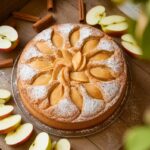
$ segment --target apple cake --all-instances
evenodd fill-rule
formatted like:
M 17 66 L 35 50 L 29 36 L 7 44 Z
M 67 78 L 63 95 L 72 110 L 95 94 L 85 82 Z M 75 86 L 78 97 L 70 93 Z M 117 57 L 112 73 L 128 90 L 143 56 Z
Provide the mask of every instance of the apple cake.
M 59 25 L 55 25 L 43 31 L 33 38 L 25 47 L 19 59 L 17 71 L 17 85 L 24 105 L 30 113 L 42 122 L 54 128 L 60 129 L 73 130 L 89 128 L 102 122 L 114 113 L 114 112 L 121 102 L 126 89 L 126 82 L 127 78 L 126 63 L 120 48 L 110 37 L 98 29 L 87 25 L 77 24 L 63 24 Z

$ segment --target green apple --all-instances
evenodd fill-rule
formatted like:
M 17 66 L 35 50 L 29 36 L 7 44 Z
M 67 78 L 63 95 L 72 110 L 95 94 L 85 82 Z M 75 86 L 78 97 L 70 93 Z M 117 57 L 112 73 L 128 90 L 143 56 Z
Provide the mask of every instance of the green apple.
M 0 89 L 0 104 L 3 104 L 9 101 L 11 97 L 11 93 L 7 90 L 3 89 Z
M 103 31 L 108 34 L 110 35 L 119 36 L 127 32 L 128 26 L 127 21 L 126 23 L 126 18 L 122 16 L 118 15 L 110 15 L 112 16 L 108 16 L 103 18 L 102 19 L 100 23 L 101 26 Z
M 14 130 L 20 125 L 21 119 L 21 115 L 12 115 L 8 117 L 1 120 L 0 121 L 0 134 L 5 134 L 10 132 Z
M 30 147 L 29 150 L 51 150 L 51 140 L 48 134 L 44 132 L 40 132 L 42 133 L 39 133 Z
M 138 57 L 142 55 L 142 51 L 140 47 L 138 46 L 136 41 L 135 40 L 132 35 L 128 34 L 126 34 L 122 36 L 121 39 L 122 40 L 121 43 L 124 48 L 128 53 L 129 54 L 135 57 Z
M 61 139 L 56 143 L 55 150 L 70 150 L 71 148 L 71 146 L 69 140 L 65 139 Z
M 99 23 L 104 16 L 106 16 L 105 9 L 106 8 L 100 5 L 99 5 L 97 6 L 96 6 L 90 9 L 87 14 L 86 16 L 86 20 L 87 24 L 92 25 L 94 25 L 99 24 Z
M 14 108 L 13 106 L 9 105 L 0 104 L 0 120 L 6 118 L 7 117 L 13 112 Z
M 11 145 L 12 146 L 21 144 L 25 142 L 31 137 L 33 129 L 33 125 L 30 123 L 27 123 L 20 125 L 16 130 L 9 133 L 7 135 L 5 138 L 6 143 L 7 145 Z

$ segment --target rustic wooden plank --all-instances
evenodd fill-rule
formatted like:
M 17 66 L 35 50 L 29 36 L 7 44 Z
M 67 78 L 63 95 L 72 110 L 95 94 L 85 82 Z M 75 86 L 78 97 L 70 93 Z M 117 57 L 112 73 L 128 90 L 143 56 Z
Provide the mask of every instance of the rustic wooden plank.
M 97 134 L 92 136 L 89 136 L 88 139 L 94 143 L 102 150 L 119 150 L 122 146 L 122 139 L 123 135 L 127 128 L 127 127 L 124 123 L 124 122 L 119 119 L 117 119 L 113 124 L 100 133 Z
M 134 79 L 133 84 L 134 84 L 133 88 L 133 92 L 129 98 L 129 103 L 126 104 L 124 108 L 123 113 L 119 119 L 106 129 L 102 132 L 94 135 L 87 138 L 73 138 L 75 139 L 70 138 L 71 143 L 73 148 L 71 149 L 76 150 L 82 149 L 85 150 L 96 150 L 100 149 L 105 150 L 109 149 L 114 150 L 119 149 L 122 145 L 122 138 L 123 134 L 128 126 L 135 124 L 140 123 L 142 115 L 140 114 L 143 112 L 144 108 L 148 103 L 148 98 L 150 95 L 148 94 L 149 90 L 149 86 L 150 78 L 146 72 L 148 69 L 144 71 L 143 69 L 148 63 L 142 65 L 144 66 L 139 67 L 136 65 L 141 65 L 141 62 L 138 62 L 138 64 L 134 63 L 133 59 L 128 57 L 131 71 L 132 75 Z M 55 2 L 54 17 L 56 17 L 56 23 L 64 23 L 71 22 L 78 23 L 78 8 L 77 1 L 71 0 L 56 0 Z M 8 54 L 0 54 L 0 58 L 7 58 L 11 57 L 15 58 L 22 50 L 26 43 L 36 35 L 36 32 L 32 28 L 32 23 L 27 22 L 25 21 L 17 20 L 17 29 L 19 33 L 20 40 L 20 44 L 15 51 Z M 32 0 L 19 11 L 25 12 L 42 17 L 47 13 L 46 6 L 46 1 L 38 0 Z M 96 5 L 101 4 L 107 7 L 107 14 L 120 14 L 120 11 L 111 5 L 109 1 L 101 0 L 102 1 L 96 0 L 91 1 L 85 0 L 86 4 L 87 10 Z M 10 84 L 11 68 L 6 69 L 0 69 L 0 87 L 3 88 L 10 89 Z M 0 136 L 0 147 L 4 150 L 14 150 L 14 149 L 18 150 L 27 149 L 33 140 L 35 133 L 31 140 L 24 144 L 16 148 L 12 148 L 6 145 L 4 141 L 4 136 Z M 15 113 L 21 113 L 12 101 L 9 103 L 15 106 Z M 35 129 L 37 134 L 41 130 L 36 129 Z M 59 139 L 53 136 L 52 136 L 52 139 Z M 24 121 L 26 120 L 22 114 L 22 116 Z M 147 82 L 143 82 L 144 79 Z M 33 8 L 34 5 L 34 10 Z
M 142 122 L 142 116 L 145 109 L 150 103 L 149 99 L 150 95 L 149 88 L 150 90 L 150 75 L 144 71 L 145 70 L 141 69 L 142 68 L 134 64 L 130 58 L 128 61 L 130 65 L 130 68 L 129 68 L 131 72 L 132 82 L 132 86 L 131 93 L 129 97 L 129 101 L 127 103 L 124 108 L 123 113 L 121 116 L 121 118 L 128 126 L 138 124 Z

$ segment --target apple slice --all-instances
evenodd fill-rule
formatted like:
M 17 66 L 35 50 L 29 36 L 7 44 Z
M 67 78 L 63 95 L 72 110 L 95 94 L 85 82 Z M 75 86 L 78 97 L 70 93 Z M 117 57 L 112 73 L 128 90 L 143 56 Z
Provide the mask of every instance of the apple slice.
M 61 139 L 56 143 L 55 150 L 70 150 L 71 148 L 71 146 L 69 140 L 65 139 Z
M 13 112 L 14 108 L 14 107 L 10 105 L 6 105 L 0 104 L 0 120 L 6 118 L 7 117 Z
M 97 6 L 96 6 L 89 10 L 86 16 L 86 20 L 87 24 L 91 25 L 95 25 L 100 23 L 101 19 L 105 16 L 106 16 L 105 9 L 106 8 L 100 5 L 99 5 Z
M 133 35 L 127 34 L 126 34 L 122 36 L 121 39 L 122 40 L 121 43 L 122 45 L 129 54 L 135 57 L 138 57 L 142 55 L 142 50 L 141 49 L 137 44 L 135 40 L 132 36 Z
M 12 27 L 11 26 L 3 25 L 4 26 L 0 26 L 0 51 L 10 51 L 14 49 L 18 44 L 18 34 L 16 30 Z
M 10 100 L 11 94 L 8 90 L 2 89 L 0 89 L 0 104 L 3 104 Z
M 31 137 L 33 129 L 33 125 L 30 123 L 26 123 L 24 124 L 19 126 L 16 130 L 9 133 L 7 135 L 5 138 L 6 144 L 12 146 L 18 145 L 23 143 L 25 142 Z
M 30 147 L 29 150 L 51 150 L 51 140 L 48 134 L 44 132 L 40 132 L 42 133 L 39 133 Z
M 109 16 L 102 18 L 102 19 L 100 23 L 100 24 L 102 27 L 102 29 L 105 33 L 116 36 L 119 36 L 127 32 L 128 26 L 127 21 L 126 23 L 126 18 L 122 16 L 116 15 L 111 15 L 113 16 Z
M 0 120 L 0 134 L 5 134 L 10 132 L 16 129 L 19 125 L 21 121 L 21 116 L 19 115 L 14 115 L 10 116 L 4 119 Z

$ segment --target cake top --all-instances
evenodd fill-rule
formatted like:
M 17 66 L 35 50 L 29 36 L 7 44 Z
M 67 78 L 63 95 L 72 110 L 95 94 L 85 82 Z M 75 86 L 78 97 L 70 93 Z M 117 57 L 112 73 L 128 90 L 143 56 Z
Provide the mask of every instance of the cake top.
M 56 120 L 70 122 L 77 122 L 91 119 L 106 111 L 109 107 L 115 103 L 120 96 L 126 79 L 126 69 L 125 62 L 119 47 L 117 45 L 113 40 L 98 29 L 86 25 L 74 24 L 63 24 L 54 26 L 43 31 L 34 38 L 25 48 L 20 58 L 18 66 L 18 82 L 27 94 L 29 102 L 35 105 L 47 116 Z

